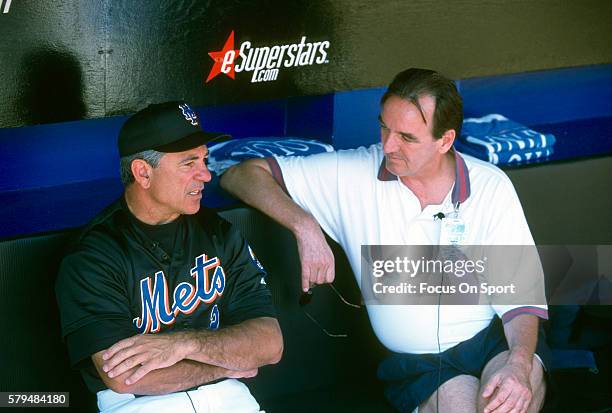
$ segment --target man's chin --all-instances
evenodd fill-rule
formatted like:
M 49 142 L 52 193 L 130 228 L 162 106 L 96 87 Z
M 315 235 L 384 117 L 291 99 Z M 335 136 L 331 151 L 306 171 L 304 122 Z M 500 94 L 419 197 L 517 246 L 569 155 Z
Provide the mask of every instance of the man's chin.
M 387 170 L 391 173 L 396 176 L 401 176 L 405 175 L 405 164 L 404 167 L 399 167 L 398 162 L 399 164 L 399 161 L 389 160 L 387 157 L 385 160 L 385 166 Z
M 191 215 L 195 214 L 199 211 L 201 207 L 200 203 L 201 199 L 201 197 L 200 197 L 197 202 L 197 205 L 191 205 L 187 208 L 184 210 L 183 214 L 187 215 Z

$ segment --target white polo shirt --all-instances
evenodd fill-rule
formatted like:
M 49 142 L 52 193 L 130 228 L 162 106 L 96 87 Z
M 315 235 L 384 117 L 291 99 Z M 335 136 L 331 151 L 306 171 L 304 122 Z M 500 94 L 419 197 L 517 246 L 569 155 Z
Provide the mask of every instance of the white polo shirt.
M 326 233 L 343 247 L 358 282 L 361 283 L 361 245 L 437 245 L 439 240 L 440 222 L 433 220 L 434 213 L 452 211 L 454 202 L 460 202 L 459 217 L 466 223 L 464 245 L 534 245 L 533 240 L 516 193 L 510 180 L 499 168 L 487 163 L 455 152 L 456 166 L 456 181 L 441 205 L 430 205 L 421 211 L 420 202 L 413 192 L 385 168 L 381 144 L 303 157 L 276 157 L 268 160 L 276 179 L 298 205 L 314 216 Z M 438 353 L 437 325 L 438 319 L 438 306 L 422 305 L 366 305 L 376 337 L 389 349 L 401 353 Z M 547 318 L 546 306 L 524 306 L 450 305 L 440 307 L 440 352 L 472 337 L 487 326 L 496 313 L 504 322 L 521 313 L 530 313 Z

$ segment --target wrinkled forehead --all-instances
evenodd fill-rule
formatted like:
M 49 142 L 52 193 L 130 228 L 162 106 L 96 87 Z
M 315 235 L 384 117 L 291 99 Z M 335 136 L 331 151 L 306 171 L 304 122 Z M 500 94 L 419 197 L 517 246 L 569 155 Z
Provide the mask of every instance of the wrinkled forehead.
M 393 95 L 387 99 L 383 105 L 382 112 L 387 113 L 395 112 L 396 114 L 400 114 L 403 119 L 407 121 L 420 121 L 431 128 L 433 121 L 433 115 L 435 110 L 436 102 L 435 97 L 428 95 L 422 95 L 413 100 L 410 98 Z
M 407 97 L 405 98 L 398 97 L 406 102 L 411 105 L 415 107 L 424 123 L 431 127 L 434 113 L 436 105 L 436 101 L 435 97 L 429 94 L 422 94 L 413 99 Z

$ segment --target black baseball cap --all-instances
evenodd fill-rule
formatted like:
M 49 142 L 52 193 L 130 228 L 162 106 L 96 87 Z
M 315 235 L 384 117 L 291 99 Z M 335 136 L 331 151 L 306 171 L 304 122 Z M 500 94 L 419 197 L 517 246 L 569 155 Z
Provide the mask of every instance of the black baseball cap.
M 228 134 L 204 131 L 199 118 L 196 113 L 187 103 L 179 101 L 173 101 L 156 104 L 152 104 L 131 116 L 124 124 L 120 131 L 118 141 L 119 152 L 121 157 L 128 156 L 146 150 L 154 150 L 168 153 L 185 151 L 215 140 L 220 141 L 231 137 Z

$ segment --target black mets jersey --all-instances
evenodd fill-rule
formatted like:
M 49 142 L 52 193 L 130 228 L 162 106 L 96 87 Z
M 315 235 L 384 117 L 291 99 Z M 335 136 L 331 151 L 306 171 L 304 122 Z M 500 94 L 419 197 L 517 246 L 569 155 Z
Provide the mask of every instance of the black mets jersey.
M 66 339 L 71 365 L 80 368 L 89 390 L 96 392 L 106 388 L 93 366 L 91 355 L 135 334 L 147 334 L 189 329 L 217 329 L 257 317 L 275 317 L 271 296 L 265 280 L 266 273 L 246 242 L 235 228 L 212 211 L 204 208 L 194 215 L 182 215 L 169 228 L 148 229 L 132 215 L 122 197 L 96 217 L 81 233 L 73 249 L 63 260 L 56 284 L 56 293 L 61 315 L 62 336 Z

